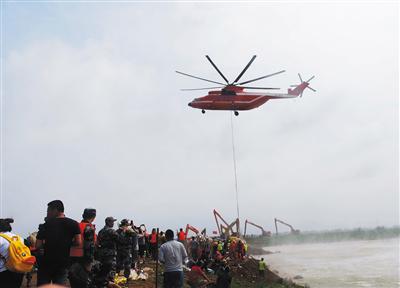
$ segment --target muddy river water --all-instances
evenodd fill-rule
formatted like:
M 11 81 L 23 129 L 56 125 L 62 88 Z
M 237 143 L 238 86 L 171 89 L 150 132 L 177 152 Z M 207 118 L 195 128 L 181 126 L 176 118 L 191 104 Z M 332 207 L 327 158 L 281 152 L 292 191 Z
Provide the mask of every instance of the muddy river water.
M 302 283 L 307 283 L 311 287 L 337 288 L 358 287 L 374 287 L 391 288 L 400 287 L 399 250 L 400 238 L 393 239 L 323 243 L 274 246 L 264 247 L 266 250 L 280 253 L 263 255 L 271 269 L 279 271 L 279 275 L 286 277 L 290 277 L 301 276 L 297 282 Z

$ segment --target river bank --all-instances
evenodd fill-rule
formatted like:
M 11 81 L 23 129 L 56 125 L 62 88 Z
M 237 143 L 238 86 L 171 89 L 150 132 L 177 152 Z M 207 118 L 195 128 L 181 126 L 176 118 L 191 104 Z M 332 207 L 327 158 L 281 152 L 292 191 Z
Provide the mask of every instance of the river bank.
M 231 271 L 232 279 L 231 288 L 302 288 L 305 286 L 294 283 L 290 280 L 282 278 L 276 271 L 266 270 L 265 277 L 261 277 L 258 272 L 258 260 L 252 256 L 240 262 L 232 261 L 228 261 Z M 154 261 L 149 261 L 141 268 L 144 268 L 148 277 L 146 280 L 142 280 L 130 281 L 126 284 L 120 284 L 120 287 L 135 288 L 152 288 L 156 287 L 156 266 Z M 36 273 L 32 274 L 31 286 L 27 286 L 26 279 L 21 287 L 36 287 Z M 162 267 L 159 265 L 158 282 L 158 287 L 162 287 Z M 208 276 L 212 282 L 216 282 L 216 276 L 212 274 L 208 274 Z M 188 288 L 190 287 L 185 280 L 184 288 Z M 211 288 L 213 286 L 207 286 Z

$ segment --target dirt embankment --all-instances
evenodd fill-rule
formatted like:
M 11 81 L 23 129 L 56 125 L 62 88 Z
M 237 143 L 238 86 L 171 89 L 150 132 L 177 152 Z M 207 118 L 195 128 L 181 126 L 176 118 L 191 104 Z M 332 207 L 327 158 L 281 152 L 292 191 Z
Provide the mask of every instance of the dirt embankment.
M 258 259 L 256 259 L 251 257 L 238 264 L 230 263 L 232 274 L 232 287 L 242 287 L 247 288 L 258 287 L 262 288 L 273 287 L 280 287 L 284 288 L 285 287 L 302 288 L 302 286 L 296 284 L 289 280 L 284 279 L 277 274 L 273 272 L 268 269 L 265 272 L 265 276 L 263 277 L 259 275 L 258 266 Z
M 277 274 L 267 269 L 264 277 L 259 275 L 258 266 L 258 259 L 251 257 L 242 261 L 228 260 L 228 265 L 230 266 L 232 278 L 232 288 L 281 288 L 303 288 L 303 286 L 298 285 L 286 279 L 284 279 Z M 145 281 L 137 281 L 130 283 L 128 287 L 135 287 L 146 288 L 155 287 L 155 263 L 151 262 L 147 266 L 153 269 L 149 273 L 149 278 Z M 158 275 L 159 283 L 158 287 L 162 287 L 162 275 Z M 216 281 L 216 277 L 213 275 L 207 275 L 212 281 Z M 185 281 L 185 288 L 189 287 Z M 163 269 L 160 267 L 159 272 Z
M 286 288 L 290 287 L 295 288 L 303 288 L 303 287 L 281 277 L 277 274 L 267 269 L 264 277 L 260 276 L 258 270 L 258 260 L 251 257 L 240 262 L 233 260 L 229 260 L 228 263 L 231 269 L 232 281 L 232 288 Z M 152 288 L 156 287 L 155 282 L 156 284 L 155 262 L 149 260 L 142 268 L 146 268 L 146 272 L 148 275 L 148 280 L 141 280 L 131 281 L 126 284 L 120 286 L 122 287 L 137 288 Z M 158 287 L 162 288 L 162 267 L 159 266 Z M 36 287 L 36 275 L 34 272 L 30 287 Z M 211 274 L 207 276 L 213 281 L 216 282 L 216 276 Z M 184 287 L 187 288 L 190 286 L 185 282 Z M 26 280 L 22 287 L 26 287 Z

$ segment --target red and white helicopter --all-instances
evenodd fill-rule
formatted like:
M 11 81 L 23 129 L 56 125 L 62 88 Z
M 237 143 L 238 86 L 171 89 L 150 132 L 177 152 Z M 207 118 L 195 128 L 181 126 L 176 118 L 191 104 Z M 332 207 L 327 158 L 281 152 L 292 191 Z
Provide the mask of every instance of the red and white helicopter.
M 198 98 L 196 98 L 187 105 L 193 108 L 202 109 L 202 113 L 204 114 L 206 110 L 232 110 L 237 117 L 240 110 L 248 110 L 256 108 L 264 104 L 269 100 L 274 99 L 295 98 L 302 95 L 304 90 L 307 88 L 315 92 L 317 91 L 310 87 L 309 82 L 315 77 L 313 76 L 306 81 L 303 81 L 300 74 L 298 74 L 301 83 L 297 85 L 291 85 L 294 89 L 289 88 L 287 94 L 281 93 L 259 92 L 257 93 L 245 92 L 244 89 L 273 90 L 278 90 L 281 88 L 261 87 L 255 87 L 243 86 L 243 85 L 263 79 L 285 72 L 285 70 L 242 82 L 238 82 L 257 56 L 255 54 L 250 61 L 233 82 L 229 82 L 227 78 L 222 73 L 207 54 L 206 57 L 208 60 L 224 80 L 227 84 L 220 82 L 206 79 L 188 74 L 178 71 L 176 73 L 193 78 L 221 85 L 223 85 L 218 87 L 199 88 L 191 89 L 180 89 L 183 91 L 205 90 L 214 89 L 221 89 L 208 91 L 208 95 Z

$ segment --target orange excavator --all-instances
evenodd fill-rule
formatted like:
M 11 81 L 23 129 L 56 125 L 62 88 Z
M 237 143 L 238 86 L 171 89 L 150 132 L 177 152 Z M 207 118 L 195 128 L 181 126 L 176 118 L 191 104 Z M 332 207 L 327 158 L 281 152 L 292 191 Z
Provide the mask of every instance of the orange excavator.
M 293 226 L 283 221 L 276 218 L 274 219 L 275 221 L 276 235 L 278 235 L 278 228 L 277 223 L 280 223 L 289 227 L 290 229 L 290 233 L 295 235 L 300 234 L 300 230 L 296 229 L 293 228 Z
M 233 236 L 240 236 L 240 222 L 238 218 L 235 219 L 230 225 L 214 208 L 213 212 L 215 219 L 218 231 L 221 237 L 222 236 L 226 237 Z M 221 220 L 222 223 L 219 223 L 218 219 Z M 233 229 L 236 228 L 235 230 Z
M 206 236 L 206 228 L 204 228 L 201 232 L 196 228 L 195 227 L 190 225 L 191 224 L 188 224 L 186 225 L 185 234 L 187 238 L 188 236 L 189 231 L 191 231 L 195 233 L 197 235 L 202 234 L 200 235 Z
M 265 229 L 261 226 L 249 221 L 246 219 L 245 223 L 244 234 L 243 236 L 246 237 L 247 225 L 248 224 L 260 229 L 262 233 L 262 235 L 260 236 L 268 237 L 272 236 L 270 231 L 263 230 Z

